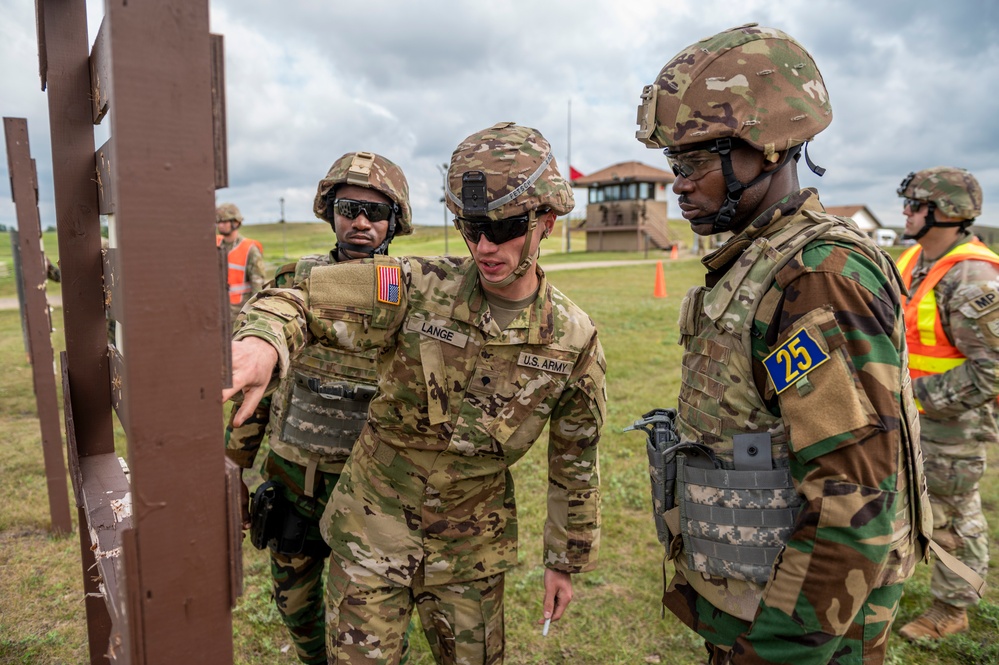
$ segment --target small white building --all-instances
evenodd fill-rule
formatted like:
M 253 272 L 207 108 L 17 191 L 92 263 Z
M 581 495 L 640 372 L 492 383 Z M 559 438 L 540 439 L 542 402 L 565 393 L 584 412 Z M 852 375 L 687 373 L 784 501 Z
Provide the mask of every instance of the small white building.
M 898 236 L 897 232 L 891 229 L 883 228 L 874 230 L 872 237 L 879 246 L 884 247 L 890 247 L 894 245 Z

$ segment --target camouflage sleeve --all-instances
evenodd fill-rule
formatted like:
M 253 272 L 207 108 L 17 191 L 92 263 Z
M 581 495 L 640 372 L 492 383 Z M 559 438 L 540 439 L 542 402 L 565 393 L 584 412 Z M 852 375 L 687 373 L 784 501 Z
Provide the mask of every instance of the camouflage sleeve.
M 562 394 L 552 414 L 549 431 L 548 463 L 549 467 L 548 512 L 544 533 L 544 565 L 567 574 L 592 570 L 597 564 L 600 536 L 600 510 L 598 444 L 606 413 L 605 375 L 606 367 L 601 345 L 595 334 L 589 346 L 582 355 L 567 384 L 570 388 Z
M 247 254 L 246 277 L 251 286 L 251 294 L 259 293 L 263 288 L 266 280 L 266 269 L 262 255 L 255 245 L 251 245 Z
M 269 420 L 271 397 L 265 397 L 260 402 L 251 416 L 240 427 L 234 427 L 233 422 L 237 409 L 233 407 L 225 432 L 225 442 L 226 456 L 242 468 L 251 468 L 264 437 Z
M 945 420 L 957 417 L 999 396 L 999 268 L 987 262 L 970 260 L 957 263 L 936 287 L 937 303 L 945 332 L 952 343 L 967 360 L 960 366 L 940 374 L 918 378 L 914 382 L 915 395 L 926 415 L 936 420 Z
M 830 662 L 857 611 L 883 579 L 894 530 L 898 465 L 901 444 L 900 417 L 903 324 L 897 288 L 877 265 L 857 252 L 841 246 L 815 243 L 777 277 L 784 295 L 771 351 L 809 349 L 806 356 L 794 355 L 805 374 L 777 395 L 778 407 L 790 434 L 790 464 L 796 488 L 805 501 L 786 546 L 778 558 L 751 628 L 736 641 L 733 662 Z
M 270 419 L 270 409 L 273 399 L 269 396 L 265 396 L 260 402 L 251 416 L 240 427 L 234 427 L 233 422 L 237 409 L 232 409 L 225 433 L 226 455 L 242 468 L 252 468 L 258 450 L 264 439 Z M 295 274 L 295 262 L 281 267 L 276 271 L 274 279 L 266 283 L 265 288 L 283 288 L 292 286 Z M 240 317 L 245 317 L 241 312 Z
M 278 365 L 281 377 L 285 375 L 290 363 L 290 358 L 304 347 L 308 340 L 307 319 L 309 315 L 309 285 L 308 280 L 294 288 L 268 288 L 253 296 L 243 307 L 234 325 L 233 340 L 238 340 L 248 337 L 258 337 L 266 341 L 274 347 L 278 354 Z
M 46 268 L 46 273 L 47 279 L 57 283 L 61 282 L 61 269 L 57 265 L 53 264 L 49 258 L 45 256 Z

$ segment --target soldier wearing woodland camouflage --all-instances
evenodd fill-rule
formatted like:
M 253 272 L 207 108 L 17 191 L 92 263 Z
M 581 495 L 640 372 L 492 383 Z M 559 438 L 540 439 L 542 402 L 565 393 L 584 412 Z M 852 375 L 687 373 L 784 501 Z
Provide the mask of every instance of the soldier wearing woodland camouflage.
M 691 288 L 682 303 L 679 326 L 684 351 L 677 420 L 679 438 L 673 508 L 663 515 L 672 534 L 667 551 L 676 571 L 664 592 L 663 604 L 704 639 L 711 663 L 882 663 L 903 585 L 922 554 L 930 527 L 918 444 L 918 421 L 906 365 L 900 280 L 889 257 L 849 221 L 825 213 L 815 190 L 798 188 L 797 165 L 804 144 L 831 123 L 831 107 L 821 74 L 805 49 L 785 33 L 753 24 L 731 29 L 693 44 L 671 59 L 642 94 L 637 137 L 649 147 L 663 148 L 676 177 L 673 188 L 683 215 L 699 236 L 731 230 L 734 237 L 704 258 L 706 286 Z
M 330 551 L 320 532 L 319 523 L 330 495 L 366 419 L 369 400 L 375 393 L 376 371 L 374 351 L 348 351 L 310 344 L 290 359 L 289 369 L 278 385 L 275 394 L 262 400 L 251 417 L 238 428 L 231 421 L 226 433 L 227 455 L 243 468 L 251 468 L 260 445 L 266 436 L 270 448 L 261 473 L 281 495 L 284 514 L 274 518 L 298 538 L 270 540 L 269 545 L 274 599 L 303 663 L 326 664 L 323 582 L 324 565 Z M 288 287 L 307 278 L 314 267 L 386 254 L 393 237 L 412 233 L 408 185 L 401 169 L 387 158 L 368 152 L 350 152 L 337 159 L 319 184 L 313 207 L 317 217 L 328 221 L 336 234 L 336 247 L 326 255 L 311 255 L 280 268 L 270 286 Z
M 921 442 L 933 514 L 935 540 L 984 578 L 988 565 L 988 531 L 979 493 L 979 481 L 986 468 L 986 444 L 999 442 L 999 430 L 996 423 L 996 399 L 999 394 L 999 257 L 967 230 L 981 211 L 982 191 L 975 177 L 963 169 L 939 167 L 908 174 L 897 191 L 904 198 L 905 236 L 918 242 L 899 258 L 899 268 L 910 296 L 904 302 L 911 375 L 921 423 Z M 937 560 L 931 582 L 933 605 L 921 616 L 904 626 L 899 633 L 907 639 L 936 638 L 968 630 L 967 608 L 978 603 L 978 595 L 969 584 Z
M 500 664 L 504 651 L 503 599 L 505 571 L 517 563 L 516 503 L 509 467 L 527 452 L 548 424 L 548 512 L 544 535 L 543 619 L 559 620 L 572 598 L 572 575 L 595 567 L 600 536 L 598 443 L 605 414 L 605 361 L 593 320 L 550 284 L 537 262 L 540 242 L 551 233 L 556 217 L 573 209 L 571 188 L 558 172 L 549 143 L 536 130 L 501 122 L 466 138 L 453 153 L 448 174 L 447 202 L 472 258 L 378 258 L 360 263 L 315 268 L 298 290 L 267 290 L 250 305 L 233 343 L 233 392 L 242 388 L 246 399 L 235 421 L 246 418 L 278 361 L 283 375 L 293 354 L 312 339 L 347 350 L 377 352 L 378 391 L 370 406 L 368 421 L 332 495 L 323 520 L 323 533 L 332 549 L 327 598 L 327 647 L 331 663 L 397 663 L 404 629 L 415 606 L 438 663 Z
M 231 315 L 234 319 L 243 305 L 251 296 L 261 290 L 266 280 L 266 270 L 262 256 L 263 250 L 260 241 L 240 236 L 239 229 L 244 218 L 236 205 L 231 203 L 224 203 L 216 208 L 216 244 L 227 253 L 227 278 Z

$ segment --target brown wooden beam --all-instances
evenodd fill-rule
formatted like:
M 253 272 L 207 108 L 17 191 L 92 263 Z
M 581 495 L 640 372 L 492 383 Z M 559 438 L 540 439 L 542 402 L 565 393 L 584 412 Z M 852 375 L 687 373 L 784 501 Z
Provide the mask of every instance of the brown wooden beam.
M 228 187 L 227 139 L 224 52 L 224 39 L 222 35 L 210 34 L 212 107 L 213 130 L 215 189 Z
M 92 105 L 90 99 L 89 54 L 85 4 L 72 0 L 36 0 L 36 15 L 39 38 L 39 66 L 42 89 L 48 92 L 56 221 L 62 272 L 63 317 L 65 333 L 64 393 L 68 418 L 72 416 L 74 445 L 81 456 L 111 453 L 114 449 L 106 354 L 106 329 L 101 281 L 100 232 L 95 179 Z M 97 584 L 90 572 L 93 559 L 84 508 L 79 505 L 81 558 L 88 623 L 89 651 L 91 664 L 103 663 L 112 624 Z
M 111 191 L 115 232 L 113 309 L 120 306 L 121 354 L 118 412 L 128 440 L 133 507 L 134 543 L 124 549 L 124 563 L 137 573 L 124 581 L 128 598 L 138 606 L 128 617 L 133 653 L 140 653 L 133 640 L 140 640 L 143 663 L 226 663 L 232 661 L 229 551 L 222 430 L 220 326 L 217 249 L 214 241 L 215 177 L 208 0 L 167 0 L 145 3 L 108 1 L 104 29 L 110 45 L 109 98 Z
M 66 468 L 63 456 L 51 334 L 50 312 L 45 292 L 47 279 L 45 260 L 41 245 L 41 228 L 37 204 L 37 180 L 34 162 L 31 158 L 26 118 L 4 118 L 4 129 L 12 194 L 15 204 L 19 235 L 22 281 L 24 285 L 24 312 L 27 328 L 34 389 L 40 425 L 52 529 L 55 533 L 68 534 L 72 528 L 66 479 Z

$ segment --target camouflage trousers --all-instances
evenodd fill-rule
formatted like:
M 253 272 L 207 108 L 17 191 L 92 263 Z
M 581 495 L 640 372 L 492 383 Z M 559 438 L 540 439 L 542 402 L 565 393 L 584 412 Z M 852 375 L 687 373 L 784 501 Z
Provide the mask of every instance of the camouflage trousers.
M 319 521 L 339 475 L 317 472 L 312 498 L 305 496 L 305 468 L 270 451 L 262 469 L 263 477 L 281 483 L 284 497 L 296 514 L 308 523 L 305 546 L 302 554 L 290 555 L 270 551 L 273 596 L 278 610 L 293 640 L 299 660 L 310 665 L 321 665 L 327 662 L 325 643 L 325 613 L 323 587 L 323 573 L 329 550 L 320 534 Z
M 664 600 L 671 611 L 683 622 L 704 638 L 708 665 L 724 665 L 736 651 L 734 662 L 762 662 L 789 665 L 822 662 L 828 665 L 876 665 L 884 662 L 891 628 L 897 613 L 903 590 L 902 583 L 873 589 L 853 619 L 844 635 L 834 638 L 827 634 L 801 632 L 801 626 L 788 616 L 788 623 L 773 627 L 780 634 L 764 643 L 754 642 L 755 652 L 745 655 L 743 644 L 736 641 L 752 629 L 757 632 L 767 632 L 768 627 L 757 626 L 720 611 L 703 598 L 684 580 L 670 590 Z
M 351 578 L 333 556 L 330 560 L 330 572 L 327 587 L 327 650 L 330 665 L 393 665 L 400 662 L 404 633 L 415 607 L 419 613 L 425 634 L 438 665 L 495 665 L 503 662 L 505 640 L 503 618 L 504 575 L 500 574 L 477 580 L 438 586 L 423 586 L 422 575 L 417 575 L 412 587 L 388 586 L 384 579 L 367 576 Z
M 984 445 L 979 456 L 958 458 L 948 455 L 946 447 L 923 441 L 925 471 L 934 521 L 934 540 L 984 578 L 988 569 L 989 555 L 989 538 L 987 521 L 983 512 L 979 490 L 979 482 L 986 469 Z M 939 560 L 935 562 L 931 583 L 931 592 L 933 597 L 953 606 L 965 608 L 978 604 L 978 596 L 968 583 L 944 566 Z

